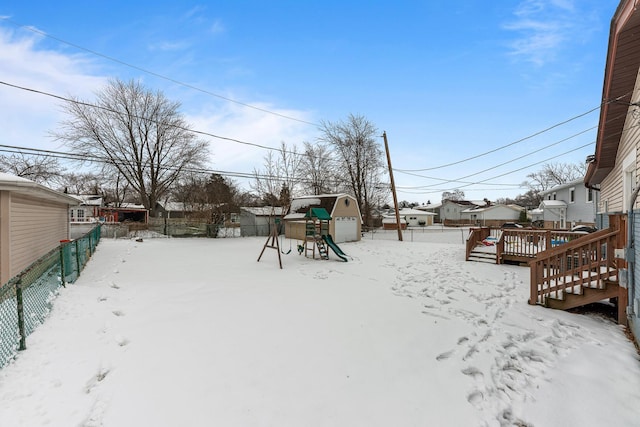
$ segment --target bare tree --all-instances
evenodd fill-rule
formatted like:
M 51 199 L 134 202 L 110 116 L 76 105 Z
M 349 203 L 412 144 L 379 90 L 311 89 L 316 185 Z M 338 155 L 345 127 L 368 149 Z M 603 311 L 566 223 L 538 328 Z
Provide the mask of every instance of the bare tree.
M 45 184 L 51 187 L 58 186 L 63 173 L 63 169 L 56 158 L 42 155 L 30 155 L 22 153 L 14 153 L 10 155 L 0 155 L 0 171 L 31 180 L 40 184 Z
M 310 194 L 316 195 L 333 192 L 335 179 L 334 178 L 334 163 L 331 158 L 332 155 L 328 146 L 321 143 L 314 146 L 308 142 L 304 142 L 304 151 L 301 162 L 300 174 L 302 178 L 303 186 L 304 190 Z
M 442 200 L 446 200 L 459 201 L 464 200 L 465 195 L 463 191 L 459 189 L 455 189 L 451 191 L 446 191 L 442 193 Z
M 285 187 L 291 196 L 295 196 L 300 185 L 300 181 L 298 176 L 301 164 L 301 157 L 295 146 L 288 147 L 286 143 L 282 141 L 280 149 L 276 152 L 270 150 L 264 159 L 264 170 L 254 169 L 254 180 L 251 187 L 262 199 L 272 203 L 281 199 L 279 196 Z
M 337 177 L 343 179 L 346 185 L 357 201 L 365 224 L 371 224 L 372 207 L 382 199 L 381 194 L 385 187 L 381 182 L 381 176 L 383 169 L 383 153 L 376 141 L 379 133 L 375 126 L 364 117 L 351 114 L 345 121 L 335 123 L 323 122 L 320 128 L 322 134 L 320 141 L 331 145 L 339 158 L 342 167 L 336 169 Z
M 200 140 L 188 128 L 187 124 L 178 111 L 180 103 L 170 101 L 160 92 L 151 92 L 136 81 L 123 82 L 119 80 L 113 80 L 98 94 L 94 105 L 74 99 L 62 106 L 70 118 L 61 123 L 61 130 L 52 134 L 59 140 L 63 141 L 76 153 L 90 160 L 101 159 L 109 169 L 114 170 L 127 182 L 138 195 L 141 203 L 155 216 L 156 203 L 169 191 L 171 186 L 187 168 L 195 168 L 204 165 L 207 152 L 206 142 Z
M 529 180 L 522 184 L 526 187 L 537 192 L 545 191 L 553 187 L 583 178 L 586 171 L 586 165 L 582 163 L 546 163 L 540 171 L 534 172 L 528 175 Z

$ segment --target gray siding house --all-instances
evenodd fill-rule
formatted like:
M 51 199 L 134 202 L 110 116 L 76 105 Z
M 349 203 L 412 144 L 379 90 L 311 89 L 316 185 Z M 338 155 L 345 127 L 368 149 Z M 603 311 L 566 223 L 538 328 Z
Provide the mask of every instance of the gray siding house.
M 544 222 L 544 228 L 553 229 L 569 229 L 577 225 L 594 225 L 596 221 L 597 196 L 598 192 L 592 190 L 586 187 L 583 180 L 581 179 L 554 187 L 541 193 L 543 200 L 539 206 L 541 218 Z

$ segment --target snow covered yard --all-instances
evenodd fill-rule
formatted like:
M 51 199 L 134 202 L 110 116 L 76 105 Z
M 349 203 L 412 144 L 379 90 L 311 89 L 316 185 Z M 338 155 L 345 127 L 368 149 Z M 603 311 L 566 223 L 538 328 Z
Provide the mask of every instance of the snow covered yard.
M 309 260 L 293 251 L 283 257 L 284 270 L 278 268 L 276 250 L 266 249 L 260 262 L 256 262 L 265 238 L 103 240 L 78 282 L 60 291 L 50 318 L 27 339 L 28 349 L 0 372 L 0 426 L 523 426 L 633 426 L 639 423 L 640 393 L 640 364 L 635 349 L 618 326 L 603 317 L 577 315 L 528 305 L 528 268 L 465 262 L 460 230 L 447 237 L 446 233 L 423 233 L 422 241 L 365 240 L 339 246 L 353 258 L 350 262 Z

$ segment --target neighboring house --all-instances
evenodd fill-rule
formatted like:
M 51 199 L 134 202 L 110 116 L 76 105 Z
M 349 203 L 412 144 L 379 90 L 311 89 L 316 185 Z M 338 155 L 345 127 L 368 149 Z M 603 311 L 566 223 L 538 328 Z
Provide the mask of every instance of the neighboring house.
M 581 179 L 554 187 L 548 190 L 541 192 L 543 199 L 538 208 L 542 211 L 542 215 L 538 219 L 543 221 L 543 227 L 549 229 L 569 229 L 577 225 L 595 225 L 597 192 L 592 189 L 585 186 L 584 181 Z
M 445 225 L 468 224 L 469 218 L 464 216 L 462 212 L 468 209 L 485 206 L 485 202 L 474 202 L 462 200 L 444 200 L 439 208 L 441 221 Z
M 60 241 L 69 239 L 69 208 L 78 204 L 78 200 L 66 194 L 55 191 L 29 180 L 4 173 L 0 173 L 0 287 L 31 264 L 50 251 L 60 245 Z
M 356 199 L 352 196 L 345 194 L 328 194 L 326 195 L 319 195 L 299 197 L 292 200 L 288 213 L 284 216 L 285 222 L 285 237 L 305 241 L 305 231 L 306 222 L 304 218 L 309 209 L 318 207 L 323 208 L 330 214 L 331 218 L 329 225 L 329 232 L 336 243 L 355 241 L 361 240 L 362 222 L 362 217 Z
M 144 206 L 131 203 L 124 203 L 118 207 L 101 207 L 99 216 L 107 222 L 123 222 L 127 221 L 136 222 L 148 223 L 149 212 Z
M 243 237 L 254 236 L 270 236 L 272 224 L 278 223 L 278 228 L 279 234 L 282 230 L 280 222 L 283 216 L 284 208 L 278 207 L 264 206 L 266 207 L 241 207 L 240 212 L 239 221 L 241 229 L 241 234 Z
M 501 205 L 493 205 L 477 206 L 463 210 L 461 213 L 461 219 L 470 224 L 485 226 L 493 226 L 497 227 L 506 222 L 517 222 L 524 208 L 514 205 Z
M 438 223 L 442 222 L 440 210 L 441 206 L 442 208 L 442 203 L 438 203 L 434 204 L 430 203 L 427 203 L 427 204 L 419 206 L 414 207 L 414 209 L 421 210 L 421 211 L 430 212 L 434 214 L 434 218 L 433 219 L 434 223 Z
M 235 227 L 239 226 L 239 222 L 240 212 L 230 208 L 228 204 L 213 204 L 189 203 L 172 201 L 168 201 L 163 203 L 157 203 L 155 209 L 157 217 L 172 220 L 179 220 L 181 219 L 204 222 L 215 222 L 219 224 L 223 224 L 227 227 Z
M 399 211 L 400 218 L 406 221 L 407 226 L 411 227 L 428 226 L 433 225 L 434 221 L 435 213 L 425 211 L 416 209 L 404 208 Z M 395 224 L 395 213 L 393 223 Z
M 638 159 L 640 152 L 640 39 L 640 12 L 636 8 L 636 0 L 621 0 L 612 20 L 604 77 L 603 92 L 595 151 L 595 155 L 588 157 L 588 167 L 584 182 L 587 187 L 600 191 L 597 209 L 596 225 L 600 228 L 608 228 L 610 224 L 623 223 L 623 229 L 619 231 L 618 238 L 623 241 L 629 236 L 624 254 L 619 251 L 619 269 L 620 283 L 625 285 L 627 299 L 626 314 L 628 322 L 636 337 L 640 337 L 640 206 L 638 200 L 638 179 L 640 175 Z
M 157 203 L 155 211 L 157 216 L 162 218 L 171 219 L 181 219 L 186 217 L 191 211 L 183 202 L 168 201 L 164 203 Z
M 69 218 L 70 222 L 95 222 L 100 221 L 100 211 L 103 201 L 102 195 L 69 195 L 79 201 L 79 205 L 69 209 Z

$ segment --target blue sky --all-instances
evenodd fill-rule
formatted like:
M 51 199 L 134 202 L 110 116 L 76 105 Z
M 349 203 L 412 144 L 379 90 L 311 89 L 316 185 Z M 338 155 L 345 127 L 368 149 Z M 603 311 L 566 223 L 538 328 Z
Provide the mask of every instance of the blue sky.
M 388 135 L 399 200 L 439 202 L 442 192 L 460 188 L 469 199 L 513 197 L 527 190 L 519 186 L 546 162 L 578 163 L 594 152 L 598 110 L 521 142 L 515 142 L 596 108 L 600 105 L 610 20 L 619 2 L 614 0 L 410 1 L 361 2 L 249 1 L 225 2 L 115 1 L 87 2 L 11 2 L 0 5 L 0 81 L 65 96 L 73 95 L 90 100 L 109 78 L 140 79 L 149 88 L 163 91 L 169 98 L 182 102 L 182 111 L 196 130 L 276 148 L 283 141 L 290 145 L 312 142 L 320 135 L 314 123 L 342 121 L 350 114 L 363 115 Z M 0 84 L 0 145 L 65 150 L 46 135 L 62 118 L 58 101 Z M 210 169 L 246 173 L 262 167 L 266 150 L 212 138 Z

